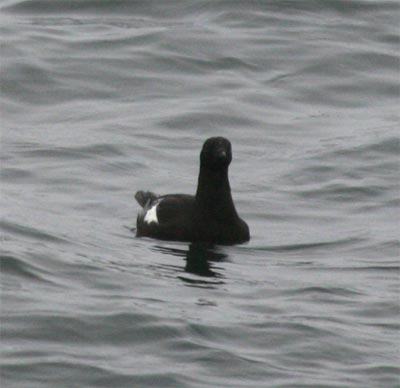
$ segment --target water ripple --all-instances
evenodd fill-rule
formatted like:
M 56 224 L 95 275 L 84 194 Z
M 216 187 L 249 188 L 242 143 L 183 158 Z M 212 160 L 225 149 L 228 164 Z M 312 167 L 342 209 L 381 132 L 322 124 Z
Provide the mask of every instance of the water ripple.
M 43 231 L 37 228 L 31 227 L 24 225 L 19 224 L 8 221 L 0 221 L 0 228 L 5 232 L 9 233 L 13 235 L 27 237 L 30 239 L 37 241 L 53 242 L 62 244 L 69 243 L 69 241 L 65 239 Z

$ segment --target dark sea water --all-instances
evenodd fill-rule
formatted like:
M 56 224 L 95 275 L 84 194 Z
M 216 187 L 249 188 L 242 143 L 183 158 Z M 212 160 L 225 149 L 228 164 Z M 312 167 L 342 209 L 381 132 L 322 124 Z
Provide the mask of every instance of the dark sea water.
M 1 388 L 162 387 L 204 388 L 323 387 L 399 387 L 400 360 L 399 179 L 400 1 L 279 1 L 205 1 L 2 0 L 1 7 L 1 375 Z M 195 193 L 199 163 L 199 152 L 205 138 L 217 135 L 228 137 L 234 146 L 230 177 L 236 207 L 251 229 L 250 243 L 201 249 L 184 243 L 139 239 L 132 232 L 139 206 L 134 199 L 136 189 L 151 190 L 160 193 Z

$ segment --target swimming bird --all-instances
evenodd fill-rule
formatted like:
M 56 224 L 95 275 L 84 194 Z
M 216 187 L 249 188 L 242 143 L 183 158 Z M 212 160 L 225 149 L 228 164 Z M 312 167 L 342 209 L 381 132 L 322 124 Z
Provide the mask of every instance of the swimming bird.
M 136 233 L 138 237 L 150 237 L 165 240 L 214 243 L 219 244 L 234 244 L 246 242 L 250 239 L 249 227 L 238 215 L 233 202 L 228 175 L 228 169 L 232 159 L 232 149 L 230 141 L 223 137 L 211 137 L 205 141 L 200 154 L 200 167 L 196 195 L 178 194 L 157 195 L 149 191 L 138 191 L 134 196 L 143 209 L 138 215 Z

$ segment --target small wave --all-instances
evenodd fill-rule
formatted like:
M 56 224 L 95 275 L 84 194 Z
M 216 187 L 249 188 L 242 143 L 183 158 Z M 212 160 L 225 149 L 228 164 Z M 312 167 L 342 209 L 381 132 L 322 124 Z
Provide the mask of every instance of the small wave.
M 76 147 L 58 147 L 46 148 L 42 147 L 37 149 L 28 149 L 24 151 L 24 156 L 31 157 L 45 157 L 52 158 L 77 159 L 81 159 L 96 158 L 100 156 L 120 156 L 124 153 L 117 147 L 113 145 L 109 144 L 95 144 L 90 146 Z
M 189 113 L 181 114 L 174 116 L 170 115 L 168 119 L 160 120 L 159 126 L 175 129 L 201 128 L 204 124 L 204 122 L 213 127 L 229 127 L 234 128 L 253 127 L 259 124 L 257 120 L 249 118 L 233 113 L 226 114 L 214 112 L 191 112 Z
M 18 168 L 10 167 L 8 168 L 4 168 L 0 170 L 0 181 L 15 181 L 13 182 L 20 181 L 20 180 L 25 182 L 29 179 L 33 179 L 34 175 L 31 171 L 28 171 L 24 169 Z
M 260 247 L 262 248 L 256 248 L 257 251 L 284 252 L 300 251 L 309 250 L 317 250 L 335 247 L 351 246 L 360 243 L 366 240 L 363 238 L 359 238 L 353 237 L 355 238 L 340 239 L 332 241 L 327 241 L 310 243 L 296 244 L 283 245 Z
M 337 160 L 337 158 L 344 159 L 342 158 L 351 159 L 354 163 L 354 160 L 362 158 L 370 160 L 375 158 L 380 155 L 391 155 L 398 156 L 400 153 L 400 138 L 392 136 L 394 137 L 389 137 L 380 141 L 375 141 L 365 144 L 342 149 L 338 149 L 321 156 L 322 159 L 328 159 Z
M 151 315 L 137 312 L 119 312 L 111 313 L 107 312 L 96 314 L 86 314 L 82 313 L 77 316 L 68 312 L 64 311 L 57 314 L 44 312 L 31 312 L 29 319 L 31 330 L 24 333 L 22 338 L 46 341 L 50 340 L 54 343 L 75 343 L 98 344 L 115 344 L 119 343 L 123 344 L 127 341 L 133 341 L 136 343 L 148 343 L 166 340 L 179 335 L 179 328 L 172 325 L 166 324 L 158 317 Z M 15 318 L 11 312 L 11 318 Z
M 343 141 L 337 141 L 341 148 L 335 147 L 327 152 L 319 152 L 304 161 L 306 165 L 299 171 L 297 170 L 288 176 L 296 182 L 296 184 L 303 183 L 327 181 L 335 178 L 346 177 L 356 179 L 360 179 L 372 173 L 381 174 L 390 172 L 397 173 L 398 169 L 397 159 L 390 159 L 391 156 L 396 157 L 400 155 L 400 138 L 392 136 L 380 141 L 372 140 L 364 144 L 342 147 Z M 391 127 L 387 127 L 389 131 L 394 129 Z
M 39 240 L 48 242 L 63 243 L 68 243 L 68 241 L 64 239 L 45 232 L 29 226 L 22 225 L 7 221 L 0 221 L 0 229 L 11 234 L 16 235 L 27 237 L 35 240 Z
M 295 13 L 303 11 L 316 12 L 329 11 L 338 14 L 351 16 L 357 13 L 371 12 L 371 11 L 384 9 L 390 12 L 390 10 L 397 13 L 398 9 L 397 3 L 393 1 L 369 2 L 358 0 L 346 1 L 348 0 L 327 0 L 322 2 L 317 0 L 313 0 L 311 1 L 293 1 L 273 2 L 272 7 L 283 12 L 284 11 Z
M 398 138 L 393 136 L 379 141 L 375 138 L 360 144 L 333 149 L 327 152 L 319 150 L 318 154 L 302 161 L 302 166 L 285 175 L 290 185 L 288 189 L 296 195 L 308 200 L 315 199 L 333 202 L 343 202 L 361 205 L 367 203 L 382 206 L 390 206 L 397 190 L 398 155 L 400 155 L 400 142 Z M 393 127 L 389 127 L 390 132 Z
M 19 103 L 30 103 L 34 105 L 39 105 L 43 103 L 48 103 L 54 100 L 54 98 L 48 96 L 54 96 L 54 90 L 56 90 L 59 85 L 59 83 L 42 64 L 40 66 L 36 64 L 23 64 L 13 62 L 15 63 L 2 65 L 2 71 L 3 75 L 1 81 L 2 95 Z M 39 87 L 41 91 L 41 94 L 36 93 Z
M 341 183 L 332 183 L 325 186 L 324 187 L 298 191 L 297 195 L 309 199 L 322 198 L 326 200 L 338 202 L 360 201 L 378 198 L 384 194 L 387 189 L 383 187 L 368 185 L 370 186 L 356 185 L 352 185 Z
M 38 14 L 60 12 L 71 12 L 98 11 L 96 12 L 111 10 L 117 8 L 124 8 L 130 4 L 130 1 L 124 0 L 116 0 L 110 3 L 99 0 L 89 0 L 80 2 L 70 1 L 59 1 L 55 2 L 50 0 L 27 0 L 23 1 L 16 1 L 14 4 L 2 7 L 4 11 L 20 13 Z
M 40 281 L 44 281 L 48 282 L 40 273 L 44 271 L 14 256 L 5 254 L 0 256 L 1 270 L 2 274 L 12 275 L 29 280 Z
M 293 295 L 297 296 L 302 295 L 311 295 L 315 294 L 324 295 L 329 295 L 345 297 L 353 297 L 356 295 L 362 295 L 361 293 L 354 290 L 351 290 L 347 288 L 333 287 L 312 286 L 314 287 L 297 288 L 293 290 L 289 290 L 284 293 L 287 295 Z
M 362 271 L 374 273 L 374 274 L 380 272 L 387 272 L 389 273 L 398 272 L 400 276 L 400 266 L 390 265 L 369 265 L 371 266 L 351 267 L 353 268 L 337 269 L 338 270 L 343 270 L 358 271 L 356 272 Z

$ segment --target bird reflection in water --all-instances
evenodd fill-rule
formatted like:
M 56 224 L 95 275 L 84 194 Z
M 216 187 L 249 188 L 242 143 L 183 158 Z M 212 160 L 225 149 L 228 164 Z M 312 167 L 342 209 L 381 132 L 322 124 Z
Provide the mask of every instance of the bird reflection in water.
M 203 277 L 214 278 L 213 281 L 204 279 L 186 277 L 182 275 L 178 277 L 187 283 L 200 285 L 201 284 L 211 284 L 222 283 L 220 282 L 215 282 L 215 279 L 220 279 L 224 277 L 219 271 L 223 269 L 215 265 L 214 263 L 226 261 L 228 255 L 215 250 L 215 246 L 198 243 L 191 243 L 188 247 L 188 249 L 181 249 L 162 246 L 155 246 L 154 248 L 158 251 L 167 254 L 184 258 L 186 262 L 184 270 L 188 273 Z

